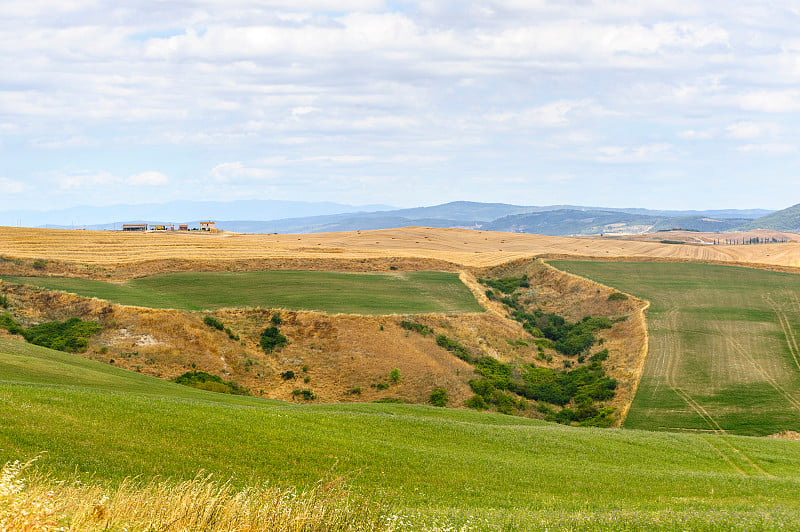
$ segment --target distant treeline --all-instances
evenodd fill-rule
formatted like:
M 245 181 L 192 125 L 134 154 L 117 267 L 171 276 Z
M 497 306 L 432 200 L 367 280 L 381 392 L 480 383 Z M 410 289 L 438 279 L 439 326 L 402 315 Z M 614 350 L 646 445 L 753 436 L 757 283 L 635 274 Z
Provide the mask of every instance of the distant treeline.
M 784 237 L 778 238 L 773 237 L 769 238 L 755 237 L 750 238 L 728 239 L 715 239 L 713 243 L 716 245 L 749 245 L 760 244 L 783 243 L 791 242 L 792 240 Z

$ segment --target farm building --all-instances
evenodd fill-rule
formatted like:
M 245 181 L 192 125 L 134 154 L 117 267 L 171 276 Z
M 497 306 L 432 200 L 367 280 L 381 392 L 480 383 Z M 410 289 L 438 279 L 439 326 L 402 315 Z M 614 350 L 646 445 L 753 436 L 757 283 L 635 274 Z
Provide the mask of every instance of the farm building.
M 179 225 L 178 228 L 179 231 L 188 231 L 189 229 L 188 225 Z
M 122 230 L 125 231 L 147 231 L 148 227 L 147 224 L 123 224 L 122 226 Z
M 213 221 L 207 221 L 205 222 L 200 222 L 200 229 L 206 231 L 212 231 L 216 229 L 215 226 L 215 222 Z

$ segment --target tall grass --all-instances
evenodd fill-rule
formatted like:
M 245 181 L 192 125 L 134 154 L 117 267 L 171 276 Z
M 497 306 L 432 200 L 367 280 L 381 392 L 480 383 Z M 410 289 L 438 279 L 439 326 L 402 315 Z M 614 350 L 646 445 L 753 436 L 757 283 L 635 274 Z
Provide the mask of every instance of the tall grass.
M 199 475 L 192 480 L 182 481 L 159 479 L 143 482 L 129 477 L 113 488 L 73 481 L 56 481 L 50 476 L 38 473 L 27 463 L 7 462 L 0 472 L 0 531 L 28 530 L 45 531 L 101 531 L 134 530 L 230 532 L 281 531 L 362 531 L 389 530 L 393 527 L 379 513 L 379 505 L 353 498 L 340 481 L 317 484 L 314 488 L 303 492 L 266 486 L 236 489 L 230 483 L 214 481 L 210 476 Z

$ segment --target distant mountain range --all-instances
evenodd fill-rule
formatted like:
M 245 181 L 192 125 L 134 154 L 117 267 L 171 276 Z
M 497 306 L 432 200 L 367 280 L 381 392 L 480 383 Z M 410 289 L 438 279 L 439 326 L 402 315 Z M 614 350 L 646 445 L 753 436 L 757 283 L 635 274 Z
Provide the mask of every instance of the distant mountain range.
M 82 207 L 44 213 L 13 211 L 0 214 L 0 223 L 16 225 L 19 220 L 37 220 L 36 226 L 104 230 L 119 229 L 123 220 L 127 223 L 173 224 L 182 223 L 197 226 L 200 220 L 215 220 L 219 228 L 228 231 L 250 233 L 310 233 L 394 228 L 408 226 L 453 227 L 551 235 L 638 234 L 661 230 L 674 229 L 720 232 L 761 228 L 800 233 L 800 204 L 777 212 L 761 209 L 689 211 L 652 210 L 637 208 L 608 208 L 567 205 L 535 206 L 459 201 L 435 206 L 397 209 L 382 205 L 353 206 L 333 203 L 289 202 L 274 200 L 251 200 L 232 202 L 174 202 L 165 204 Z M 94 220 L 90 223 L 75 223 L 77 220 Z M 118 220 L 98 224 L 98 220 Z

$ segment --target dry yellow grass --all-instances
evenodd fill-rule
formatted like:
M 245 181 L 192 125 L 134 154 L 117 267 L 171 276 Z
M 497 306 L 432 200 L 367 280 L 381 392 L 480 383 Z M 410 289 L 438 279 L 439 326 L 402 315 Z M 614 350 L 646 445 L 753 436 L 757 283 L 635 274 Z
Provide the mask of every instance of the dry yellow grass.
M 26 471 L 31 464 L 6 463 L 0 471 L 0 531 L 74 531 L 140 530 L 226 532 L 297 531 L 358 531 L 391 530 L 387 520 L 382 519 L 376 504 L 353 499 L 339 482 L 321 483 L 313 489 L 302 492 L 271 487 L 255 487 L 236 489 L 228 483 L 214 481 L 208 476 L 199 476 L 190 481 L 153 480 L 146 483 L 127 478 L 114 488 L 77 482 L 61 481 Z
M 318 264 L 326 260 L 341 264 L 363 261 L 383 260 L 382 267 L 389 268 L 386 259 L 422 259 L 442 265 L 449 263 L 470 268 L 496 266 L 510 261 L 537 256 L 557 256 L 722 262 L 800 268 L 800 242 L 745 246 L 677 245 L 642 241 L 605 238 L 572 238 L 483 231 L 413 227 L 383 230 L 300 235 L 206 234 L 183 233 L 129 234 L 113 232 L 55 230 L 0 227 L 0 255 L 27 260 L 48 259 L 82 265 L 83 271 L 91 272 L 98 268 L 108 268 L 111 274 L 123 265 L 154 261 L 196 261 L 202 264 L 217 261 L 269 260 L 277 263 L 310 260 Z

